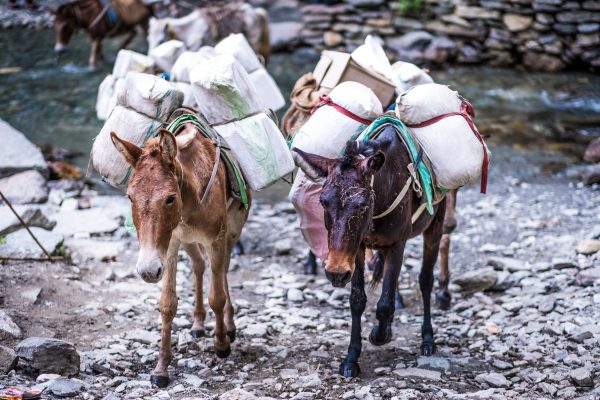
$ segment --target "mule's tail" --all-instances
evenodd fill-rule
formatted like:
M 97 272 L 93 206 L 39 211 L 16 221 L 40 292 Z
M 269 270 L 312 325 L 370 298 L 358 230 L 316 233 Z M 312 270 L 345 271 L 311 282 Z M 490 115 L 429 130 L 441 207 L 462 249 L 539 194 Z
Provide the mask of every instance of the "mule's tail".
M 373 251 L 373 255 L 368 262 L 368 267 L 372 272 L 371 280 L 370 284 L 372 288 L 376 287 L 380 282 L 383 276 L 384 266 L 384 261 L 380 251 Z
M 260 46 L 259 52 L 264 59 L 265 66 L 266 66 L 270 57 L 271 51 L 270 42 L 270 38 L 269 19 L 268 14 L 266 10 L 262 8 L 255 8 L 256 13 L 259 19 L 261 26 L 261 33 L 259 42 Z

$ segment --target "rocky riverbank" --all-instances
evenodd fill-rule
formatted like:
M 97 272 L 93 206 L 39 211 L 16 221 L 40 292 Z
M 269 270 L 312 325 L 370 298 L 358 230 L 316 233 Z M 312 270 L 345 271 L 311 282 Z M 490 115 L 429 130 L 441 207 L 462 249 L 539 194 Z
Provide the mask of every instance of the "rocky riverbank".
M 145 284 L 134 270 L 138 241 L 123 227 L 129 204 L 123 196 L 101 196 L 85 186 L 73 191 L 64 179 L 46 184 L 48 202 L 21 205 L 16 209 L 40 222 L 34 233 L 59 237 L 59 246 L 47 248 L 67 257 L 67 262 L 9 262 L 0 267 L 0 388 L 12 385 L 45 388 L 49 398 L 112 399 L 418 399 L 593 398 L 600 395 L 600 306 L 600 200 L 597 186 L 586 187 L 577 182 L 583 166 L 572 166 L 562 173 L 545 174 L 530 150 L 519 150 L 491 141 L 493 160 L 489 195 L 481 196 L 474 187 L 460 190 L 458 209 L 459 226 L 452 237 L 451 260 L 453 307 L 448 311 L 435 310 L 433 318 L 438 354 L 427 359 L 418 355 L 422 310 L 417 281 L 422 243 L 418 238 L 408 243 L 400 284 L 407 308 L 396 312 L 393 342 L 382 347 L 372 347 L 365 338 L 374 322 L 379 288 L 369 292 L 363 327 L 362 375 L 354 379 L 343 379 L 336 373 L 349 341 L 349 289 L 334 289 L 322 274 L 312 277 L 301 275 L 305 246 L 297 227 L 297 217 L 290 204 L 257 202 L 243 233 L 246 254 L 234 260 L 229 274 L 239 334 L 227 361 L 216 358 L 210 338 L 195 340 L 190 334 L 193 305 L 193 284 L 188 258 L 182 253 L 177 274 L 179 305 L 173 333 L 174 360 L 170 369 L 172 384 L 165 390 L 150 387 L 149 375 L 156 362 L 160 324 L 158 308 L 160 285 Z M 0 255 L 12 246 L 39 251 L 24 231 L 13 223 L 0 244 Z M 547 153 L 543 162 L 557 161 L 560 155 Z M 20 173 L 43 170 L 31 166 L 10 173 Z M 210 311 L 207 319 L 209 334 L 214 324 Z

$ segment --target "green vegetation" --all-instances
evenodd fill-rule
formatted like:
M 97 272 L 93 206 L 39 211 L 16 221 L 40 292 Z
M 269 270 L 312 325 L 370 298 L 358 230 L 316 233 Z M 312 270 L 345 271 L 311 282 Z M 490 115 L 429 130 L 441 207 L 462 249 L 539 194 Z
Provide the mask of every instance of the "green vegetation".
M 66 254 L 66 249 L 64 243 L 60 243 L 53 252 L 52 254 L 53 256 L 57 256 L 64 257 Z
M 396 0 L 396 1 L 393 7 L 396 12 L 400 14 L 405 14 L 411 12 L 415 12 L 419 11 L 423 8 L 424 4 L 424 0 Z
M 2 245 L 6 243 L 6 236 L 2 235 L 0 235 L 0 245 Z

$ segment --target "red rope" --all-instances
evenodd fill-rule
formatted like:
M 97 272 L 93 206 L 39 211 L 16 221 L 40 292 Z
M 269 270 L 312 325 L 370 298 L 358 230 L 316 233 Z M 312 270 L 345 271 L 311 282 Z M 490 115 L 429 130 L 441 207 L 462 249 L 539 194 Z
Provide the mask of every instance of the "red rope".
M 482 137 L 476 128 L 471 117 L 475 117 L 475 111 L 472 105 L 467 101 L 463 99 L 460 112 L 444 114 L 418 124 L 412 125 L 406 125 L 411 128 L 422 128 L 433 124 L 445 118 L 453 116 L 462 116 L 466 121 L 474 134 L 483 147 L 484 152 L 482 168 L 482 173 L 480 189 L 481 193 L 485 194 L 487 189 L 487 185 L 489 161 L 487 147 Z
M 326 95 L 320 97 L 319 103 L 311 110 L 311 115 L 319 108 L 326 105 L 330 106 L 337 110 L 337 111 L 350 118 L 365 125 L 371 125 L 372 120 L 365 119 L 360 117 L 339 105 L 333 102 L 331 98 Z

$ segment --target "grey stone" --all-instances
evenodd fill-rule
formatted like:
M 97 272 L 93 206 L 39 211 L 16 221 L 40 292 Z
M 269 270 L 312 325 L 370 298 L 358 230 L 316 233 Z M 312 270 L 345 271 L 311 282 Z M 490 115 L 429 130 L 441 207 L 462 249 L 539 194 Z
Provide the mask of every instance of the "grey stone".
M 596 138 L 590 142 L 586 148 L 583 158 L 585 162 L 592 163 L 596 163 L 600 162 L 600 138 Z M 599 26 L 600 24 L 594 24 Z
M 598 183 L 600 183 L 600 163 L 597 164 L 593 165 L 592 165 L 585 168 L 581 175 L 582 176 L 582 180 L 585 185 L 590 185 Z
M 579 285 L 584 286 L 591 286 L 600 281 L 600 267 L 597 267 L 588 269 L 580 271 L 577 275 L 576 279 Z
M 593 369 L 586 367 L 582 367 L 572 370 L 570 373 L 570 377 L 573 382 L 579 386 L 588 387 L 593 386 Z
M 48 189 L 46 185 L 46 180 L 39 171 L 33 170 L 26 171 L 1 179 L 0 180 L 0 190 L 12 204 L 42 203 L 48 200 Z M 3 200 L 0 200 L 0 204 L 2 204 Z
M 553 396 L 557 391 L 557 387 L 549 383 L 543 382 L 542 382 L 538 384 L 539 389 L 543 392 L 548 394 L 551 396 Z
M 350 291 L 348 289 L 344 288 L 335 288 L 332 292 L 329 297 L 329 301 L 333 301 L 342 300 L 350 295 Z
M 244 335 L 250 337 L 256 337 L 261 338 L 266 336 L 267 334 L 267 329 L 268 331 L 266 324 L 258 323 L 254 323 L 256 324 L 251 324 L 245 327 L 243 330 Z
M 301 302 L 305 299 L 304 298 L 303 292 L 295 288 L 292 288 L 287 291 L 287 298 L 289 301 L 296 302 Z
M 417 367 L 428 367 L 434 369 L 447 371 L 450 367 L 450 362 L 446 358 L 435 356 L 427 357 L 421 356 L 417 358 Z
M 73 262 L 77 264 L 87 260 L 94 260 L 107 262 L 116 260 L 118 256 L 124 252 L 126 244 L 122 241 L 102 241 L 91 239 L 67 239 L 64 243 L 70 258 Z
M 292 251 L 293 247 L 292 241 L 289 239 L 283 239 L 276 241 L 274 246 L 277 255 L 284 255 L 288 254 Z
M 551 262 L 553 268 L 558 269 L 574 268 L 578 268 L 578 266 L 577 262 L 572 260 L 573 259 L 564 258 L 556 257 L 558 258 L 553 258 Z
M 513 364 L 512 363 L 497 359 L 493 359 L 492 362 L 492 366 L 498 369 L 503 370 L 507 370 L 513 368 Z
M 68 342 L 56 339 L 36 337 L 30 337 L 17 344 L 16 348 L 16 352 L 20 359 L 26 362 L 32 368 L 42 373 L 54 373 L 69 376 L 75 375 L 79 373 L 80 365 L 80 357 L 74 345 Z
M 423 49 L 433 41 L 433 36 L 429 33 L 425 31 L 413 31 L 403 35 L 399 37 L 388 40 L 387 45 L 391 48 L 397 51 L 404 50 L 419 49 Z
M 352 5 L 356 7 L 365 7 L 369 8 L 382 6 L 384 4 L 384 0 L 346 0 L 347 3 Z
M 505 24 L 509 31 L 514 32 L 519 32 L 527 29 L 532 26 L 533 21 L 533 17 L 516 14 L 505 14 L 502 18 L 503 23 Z
M 18 358 L 15 352 L 10 348 L 0 345 L 0 374 L 7 374 L 11 370 L 15 368 L 17 364 Z
M 126 339 L 130 340 L 144 344 L 156 344 L 161 336 L 157 333 L 141 329 L 134 329 L 136 330 L 130 331 L 126 334 Z
M 81 392 L 84 388 L 83 383 L 74 380 L 64 379 L 57 379 L 48 385 L 48 390 L 53 394 L 60 397 L 74 397 Z
M 580 254 L 586 255 L 590 255 L 594 254 L 599 251 L 600 251 L 600 240 L 590 239 L 586 239 L 579 243 L 576 249 L 576 251 Z
M 485 268 L 479 270 L 469 271 L 454 279 L 454 283 L 460 286 L 462 291 L 469 292 L 483 291 L 492 287 L 495 283 L 498 277 L 498 273 L 491 268 Z
M 40 287 L 34 287 L 26 289 L 27 288 L 25 288 L 20 291 L 20 297 L 27 301 L 29 304 L 33 305 L 37 303 L 42 290 Z
M 490 257 L 488 260 L 488 265 L 501 269 L 505 269 L 510 272 L 523 271 L 527 271 L 531 270 L 531 266 L 527 263 L 523 261 L 511 258 L 503 257 Z
M 560 12 L 556 14 L 557 21 L 565 23 L 570 23 L 593 22 L 600 22 L 600 12 L 578 11 L 563 11 L 565 12 Z
M 38 227 L 49 230 L 53 229 L 56 224 L 57 223 L 48 219 L 39 208 L 26 208 L 22 206 L 14 206 L 15 210 L 28 226 L 33 227 Z M 19 220 L 9 208 L 8 206 L 0 206 L 0 236 L 4 236 L 23 228 Z
M 598 23 L 585 23 L 577 25 L 577 28 L 580 33 L 591 33 L 598 32 L 600 29 L 600 24 Z M 584 156 L 584 160 L 590 162 L 600 162 L 600 149 L 597 149 L 598 152 L 596 157 L 596 161 L 588 161 Z M 595 140 L 590 143 L 597 142 L 599 147 L 600 147 L 600 138 L 596 138 Z
M 44 253 L 25 229 L 23 229 L 5 236 L 4 243 L 0 244 L 0 257 L 17 258 L 31 257 L 36 258 L 46 257 Z M 56 249 L 63 240 L 63 236 L 53 231 L 48 231 L 44 229 L 33 227 L 31 231 L 50 255 Z
M 322 383 L 317 371 L 313 373 L 301 376 L 292 384 L 292 388 L 297 389 L 301 388 L 302 389 L 314 387 L 321 387 Z
M 481 374 L 476 376 L 476 381 L 487 384 L 492 387 L 497 388 L 509 388 L 512 384 L 501 374 L 493 372 Z
M 55 217 L 57 224 L 53 231 L 68 236 L 72 236 L 78 233 L 91 234 L 101 234 L 112 233 L 118 229 L 120 225 L 118 220 L 118 216 L 110 215 L 111 211 L 97 208 L 82 210 L 60 211 Z
M 0 147 L 0 179 L 21 172 L 28 170 L 36 170 L 47 176 L 48 172 L 47 165 L 40 150 L 27 139 L 24 134 L 15 129 L 7 123 L 0 119 L 0 143 L 3 143 Z
M 441 379 L 441 373 L 437 371 L 433 371 L 425 369 L 419 368 L 414 368 L 410 368 L 402 369 L 397 369 L 393 371 L 397 376 L 404 378 L 418 378 L 437 381 Z
M 13 339 L 17 339 L 21 337 L 21 331 L 19 327 L 12 320 L 8 314 L 4 311 L 0 309 L 0 339 L 5 340 Z
M 299 22 L 276 22 L 268 24 L 270 32 L 269 35 L 272 50 L 277 51 L 294 48 L 300 43 L 300 34 L 303 28 L 303 24 Z
M 496 10 L 490 10 L 485 8 L 479 7 L 475 7 L 459 5 L 455 9 L 455 15 L 465 18 L 470 19 L 499 19 L 501 14 Z
M 566 67 L 565 63 L 561 58 L 542 53 L 526 52 L 523 57 L 523 63 L 527 68 L 538 71 L 555 72 L 562 70 Z

